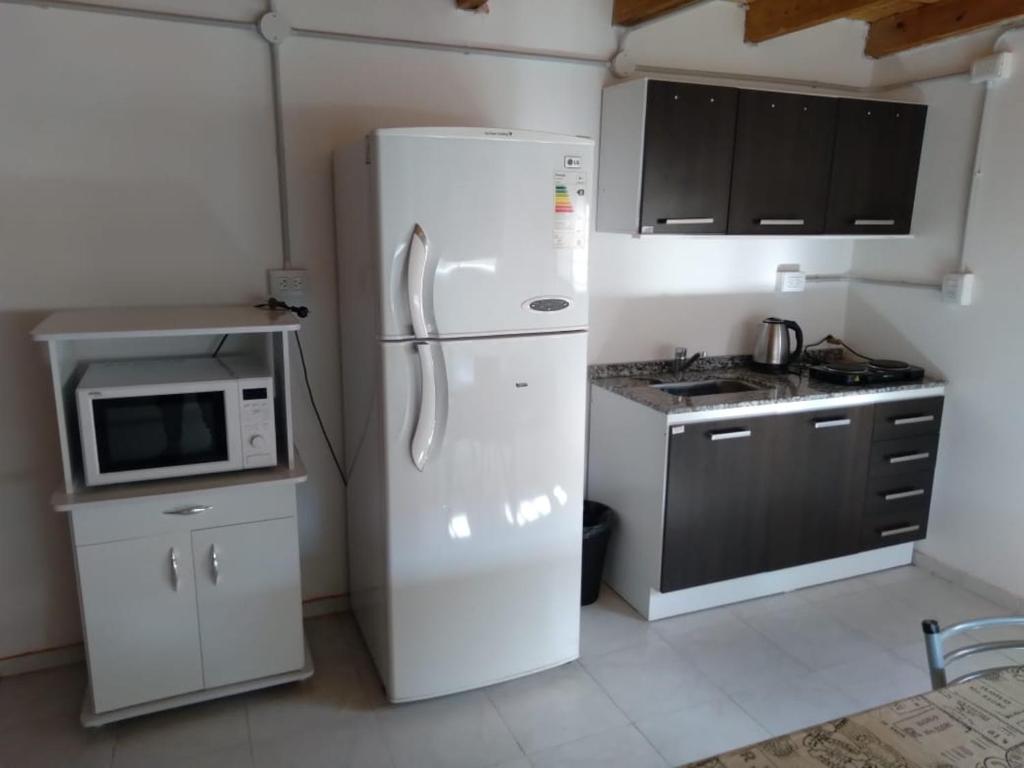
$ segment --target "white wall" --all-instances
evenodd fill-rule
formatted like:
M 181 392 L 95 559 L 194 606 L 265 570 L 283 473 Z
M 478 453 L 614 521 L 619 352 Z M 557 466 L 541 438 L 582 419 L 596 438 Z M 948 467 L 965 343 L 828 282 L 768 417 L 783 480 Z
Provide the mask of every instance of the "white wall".
M 966 245 L 966 264 L 976 272 L 980 287 L 973 307 L 943 306 L 935 292 L 864 286 L 851 290 L 847 321 L 848 339 L 855 346 L 862 344 L 876 353 L 922 361 L 949 379 L 929 537 L 919 548 L 945 563 L 1017 595 L 1024 594 L 1021 543 L 1024 539 L 1024 505 L 1020 491 L 1020 475 L 1024 460 L 1024 411 L 1015 398 L 1015 386 L 1024 379 L 1024 343 L 1021 339 L 1020 287 L 1024 280 L 1022 200 L 1024 196 L 1024 149 L 1020 131 L 1024 121 L 1024 72 L 1019 71 L 1024 50 L 1024 31 L 1007 36 L 1003 47 L 1014 52 L 1017 72 L 1010 81 L 991 88 L 975 204 Z M 855 269 L 931 279 L 956 267 L 977 117 L 978 96 L 966 84 L 929 85 L 928 98 L 933 107 L 926 141 L 916 226 L 923 234 L 907 248 L 860 245 L 854 258 Z
M 263 293 L 263 270 L 280 259 L 266 48 L 245 32 L 0 4 L 0 335 L 5 360 L 0 373 L 0 657 L 76 641 L 80 633 L 66 521 L 47 502 L 59 479 L 55 426 L 44 351 L 29 340 L 29 330 L 51 309 L 81 306 L 247 302 Z
M 65 521 L 47 506 L 57 474 L 45 362 L 26 334 L 47 311 L 66 306 L 246 302 L 263 295 L 266 269 L 280 262 L 267 45 L 252 32 L 0 3 L 0 334 L 8 360 L 2 371 L 0 466 L 0 657 L 76 641 L 80 636 Z M 510 126 L 597 136 L 603 69 L 594 67 L 291 37 L 281 49 L 295 264 L 311 269 L 313 314 L 302 331 L 319 404 L 335 442 L 341 441 L 329 155 L 332 149 L 374 127 L 431 123 Z M 844 328 L 847 290 L 837 286 L 784 297 L 771 292 L 777 263 L 800 263 L 813 271 L 844 271 L 851 264 L 850 242 L 644 238 L 596 234 L 592 242 L 592 361 L 648 358 L 680 343 L 713 354 L 749 350 L 752 323 L 770 313 L 796 318 L 812 336 Z M 451 0 L 286 0 L 281 13 L 300 27 L 528 49 L 561 50 L 605 56 L 614 50 L 610 0 L 500 0 L 488 16 L 455 12 Z M 626 45 L 638 59 L 781 78 L 869 82 L 874 69 L 860 54 L 864 28 L 844 22 L 754 48 L 742 44 L 742 17 L 730 2 L 708 4 L 632 34 Z M 297 389 L 297 443 L 311 473 L 301 492 L 300 517 L 304 595 L 315 597 L 345 592 L 342 493 L 301 388 Z M 257 0 L 138 0 L 138 6 L 251 20 L 261 9 Z

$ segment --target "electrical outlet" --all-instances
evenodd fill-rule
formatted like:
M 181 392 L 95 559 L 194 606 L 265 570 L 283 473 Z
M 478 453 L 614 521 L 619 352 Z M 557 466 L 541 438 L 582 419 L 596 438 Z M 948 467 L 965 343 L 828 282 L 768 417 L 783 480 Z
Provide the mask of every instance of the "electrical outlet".
M 268 271 L 268 291 L 271 296 L 293 306 L 308 306 L 307 293 L 307 270 L 301 269 L 273 269 Z

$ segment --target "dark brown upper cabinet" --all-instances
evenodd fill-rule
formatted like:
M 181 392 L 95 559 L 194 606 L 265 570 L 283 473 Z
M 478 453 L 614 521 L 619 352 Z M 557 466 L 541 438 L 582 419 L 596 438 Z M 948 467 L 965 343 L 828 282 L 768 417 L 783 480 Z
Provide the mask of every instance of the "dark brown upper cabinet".
M 597 230 L 638 234 L 835 235 L 897 235 L 910 233 L 926 113 L 926 106 L 751 90 L 643 79 L 606 87 L 603 93 L 598 181 Z
M 840 103 L 826 226 L 828 232 L 840 234 L 905 234 L 910 233 L 927 110 L 926 106 L 873 101 L 841 99 Z
M 728 225 L 728 234 L 820 234 L 824 232 L 837 116 L 837 99 L 762 91 L 741 91 L 739 95 Z
M 668 82 L 650 82 L 647 94 L 640 221 L 642 233 L 725 233 L 727 228 L 731 174 L 738 93 L 736 89 Z

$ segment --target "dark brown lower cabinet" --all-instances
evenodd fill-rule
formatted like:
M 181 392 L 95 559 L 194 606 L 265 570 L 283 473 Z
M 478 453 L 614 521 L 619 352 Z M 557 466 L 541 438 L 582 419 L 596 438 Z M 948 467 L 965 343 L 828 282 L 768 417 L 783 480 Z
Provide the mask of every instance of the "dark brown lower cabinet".
M 874 548 L 925 538 L 942 402 L 936 398 L 881 405 L 686 425 L 683 432 L 672 435 L 669 442 L 661 582 L 662 593 L 835 558 Z M 895 429 L 922 430 L 923 434 L 890 439 Z
M 776 496 L 776 505 L 770 512 L 772 523 L 769 529 L 769 571 L 851 554 L 858 552 L 872 437 L 872 408 L 858 407 L 836 411 L 793 414 L 779 418 L 779 443 L 777 451 L 784 486 Z
M 777 488 L 777 480 L 772 471 L 777 422 L 772 416 L 752 419 L 687 425 L 684 432 L 671 437 L 668 460 L 668 482 L 662 564 L 661 591 L 666 592 L 767 571 L 769 514 Z

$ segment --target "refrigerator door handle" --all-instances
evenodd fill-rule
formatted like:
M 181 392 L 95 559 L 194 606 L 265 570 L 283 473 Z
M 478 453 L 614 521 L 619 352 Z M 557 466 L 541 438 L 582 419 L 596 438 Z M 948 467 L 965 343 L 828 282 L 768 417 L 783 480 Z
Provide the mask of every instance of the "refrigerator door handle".
M 414 337 L 423 338 L 428 336 L 426 307 L 425 303 L 428 253 L 428 244 L 426 234 L 422 227 L 417 223 L 414 227 L 413 233 L 409 243 L 407 270 L 408 300 Z
M 431 455 L 441 445 L 445 407 L 444 381 L 439 378 L 433 351 L 429 343 L 419 343 L 415 345 L 419 360 L 421 375 L 421 399 L 419 412 L 411 443 L 411 456 L 417 469 L 422 472 Z

